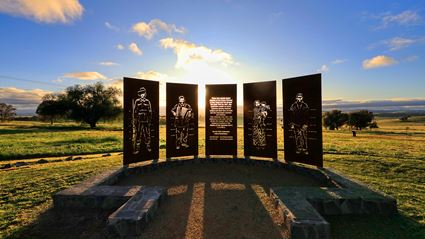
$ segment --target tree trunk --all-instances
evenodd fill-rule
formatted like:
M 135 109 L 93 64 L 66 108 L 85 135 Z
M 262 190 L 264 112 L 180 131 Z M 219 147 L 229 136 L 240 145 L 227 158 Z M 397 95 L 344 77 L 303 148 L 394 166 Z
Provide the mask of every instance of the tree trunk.
M 96 128 L 96 122 L 91 122 L 89 123 L 90 125 L 91 130 L 92 129 Z

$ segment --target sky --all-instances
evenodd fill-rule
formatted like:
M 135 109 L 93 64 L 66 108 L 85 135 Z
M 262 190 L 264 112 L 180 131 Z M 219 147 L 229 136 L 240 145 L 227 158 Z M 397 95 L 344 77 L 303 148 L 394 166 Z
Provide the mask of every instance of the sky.
M 165 82 L 195 83 L 200 85 L 199 97 L 203 100 L 203 85 L 217 83 L 238 83 L 238 104 L 242 103 L 242 83 L 277 80 L 278 106 L 281 102 L 281 79 L 322 72 L 322 83 L 323 101 L 332 104 L 341 104 L 365 102 L 406 102 L 408 108 L 411 103 L 417 107 L 425 107 L 425 1 L 312 1 L 260 1 L 240 0 L 191 1 L 81 0 L 0 0 L 0 101 L 15 105 L 21 113 L 33 112 L 44 94 L 63 91 L 66 87 L 76 84 L 90 84 L 100 81 L 108 85 L 122 87 L 122 77 L 136 77 L 161 81 L 161 103 L 165 100 Z

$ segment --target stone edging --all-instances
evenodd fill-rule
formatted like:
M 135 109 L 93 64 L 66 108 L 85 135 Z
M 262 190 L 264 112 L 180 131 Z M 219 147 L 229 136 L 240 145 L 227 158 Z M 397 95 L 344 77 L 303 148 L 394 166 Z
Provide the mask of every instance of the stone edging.
M 167 194 L 166 188 L 158 186 L 151 187 L 141 186 L 114 186 L 119 180 L 133 174 L 137 174 L 162 168 L 177 167 L 187 164 L 232 163 L 256 166 L 283 168 L 315 179 L 328 187 L 276 187 L 271 189 L 270 195 L 275 202 L 275 205 L 283 218 L 292 238 L 331 238 L 329 223 L 320 215 L 367 214 L 393 214 L 397 212 L 397 205 L 395 199 L 383 193 L 374 191 L 362 184 L 349 179 L 329 169 L 321 168 L 314 168 L 297 164 L 266 160 L 257 160 L 241 158 L 191 158 L 180 160 L 161 160 L 154 162 L 144 162 L 101 173 L 77 185 L 59 192 L 53 196 L 54 207 L 58 209 L 65 208 L 85 208 L 118 209 L 109 218 L 109 229 L 114 235 L 122 237 L 139 235 Z
M 381 192 L 374 191 L 362 184 L 344 177 L 328 169 L 319 169 L 324 173 L 340 187 L 276 187 L 271 189 L 270 196 L 275 200 L 275 204 L 289 231 L 291 238 L 298 238 L 305 239 L 309 238 L 326 239 L 331 238 L 330 225 L 321 215 L 360 215 L 364 214 L 387 215 L 391 215 L 397 213 L 397 203 L 394 198 Z

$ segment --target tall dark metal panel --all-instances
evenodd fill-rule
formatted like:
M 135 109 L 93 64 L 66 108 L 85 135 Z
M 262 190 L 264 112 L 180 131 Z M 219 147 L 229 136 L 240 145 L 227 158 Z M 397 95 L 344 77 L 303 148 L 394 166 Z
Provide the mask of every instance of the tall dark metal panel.
M 167 123 L 166 138 L 166 158 L 184 156 L 198 156 L 198 85 L 173 83 L 166 83 L 166 119 Z
M 321 74 L 310 75 L 286 79 L 282 82 L 284 102 L 283 100 L 284 124 L 284 156 L 286 161 L 292 161 L 323 167 L 322 125 L 322 108 L 321 85 Z
M 270 81 L 268 82 L 246 83 L 243 85 L 244 111 L 244 152 L 245 156 L 252 156 L 277 158 L 277 150 L 276 105 L 276 81 Z
M 124 165 L 137 162 L 149 160 L 158 159 L 159 155 L 159 82 L 132 78 L 124 78 L 124 146 Z
M 206 85 L 205 117 L 206 137 L 205 135 L 206 143 L 206 155 L 230 155 L 237 156 L 237 84 L 226 84 L 224 85 Z

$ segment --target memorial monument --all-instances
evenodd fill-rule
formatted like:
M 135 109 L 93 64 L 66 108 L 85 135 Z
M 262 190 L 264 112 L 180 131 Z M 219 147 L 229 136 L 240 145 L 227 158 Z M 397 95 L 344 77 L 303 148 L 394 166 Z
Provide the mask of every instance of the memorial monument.
M 282 79 L 284 131 L 284 156 L 286 163 L 279 160 L 277 156 L 277 132 L 276 81 L 257 82 L 243 84 L 243 102 L 244 136 L 243 140 L 244 158 L 238 158 L 237 149 L 237 84 L 206 85 L 205 126 L 205 158 L 198 158 L 198 85 L 171 83 L 166 83 L 166 159 L 159 159 L 159 82 L 129 78 L 124 78 L 124 152 L 122 168 L 103 173 L 78 185 L 64 190 L 54 195 L 53 199 L 55 208 L 97 208 L 116 211 L 108 217 L 108 227 L 111 234 L 123 238 L 140 236 L 158 207 L 167 196 L 167 188 L 160 186 L 116 186 L 117 182 L 131 175 L 187 163 L 215 163 L 219 162 L 248 164 L 257 167 L 277 167 L 309 177 L 326 186 L 308 187 L 299 186 L 293 187 L 274 186 L 270 188 L 270 197 L 284 222 L 290 238 L 331 238 L 330 225 L 321 215 L 351 215 L 368 214 L 389 215 L 397 213 L 397 204 L 395 199 L 383 193 L 374 191 L 364 185 L 357 183 L 323 167 L 321 107 L 321 74 Z M 205 160 L 215 155 L 231 155 L 233 159 Z M 317 169 L 290 163 L 295 162 L 317 166 Z M 269 160 L 255 160 L 251 157 L 269 158 Z M 135 166 L 130 164 L 151 160 Z M 176 157 L 191 156 L 182 159 Z

